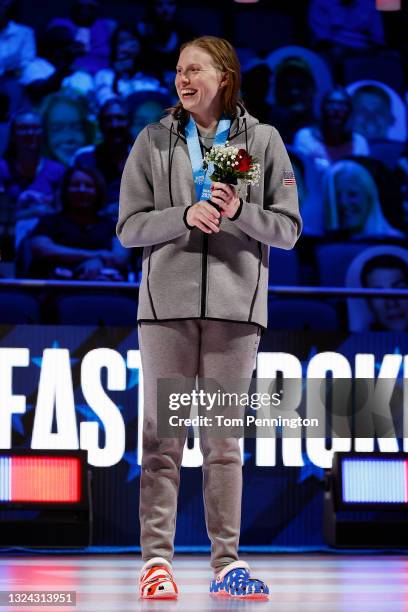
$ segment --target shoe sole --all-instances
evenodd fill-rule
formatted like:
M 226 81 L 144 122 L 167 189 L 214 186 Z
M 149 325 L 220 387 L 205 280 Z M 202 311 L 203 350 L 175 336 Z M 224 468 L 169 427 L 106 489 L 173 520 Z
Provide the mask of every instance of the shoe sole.
M 236 599 L 245 600 L 269 601 L 269 595 L 265 594 L 259 593 L 244 595 L 232 595 L 224 591 L 222 592 L 214 593 L 210 593 L 210 596 L 217 599 L 219 598 L 226 599 L 231 599 L 238 600 Z
M 177 594 L 164 594 L 164 595 L 144 596 L 139 596 L 139 599 L 144 600 L 177 600 L 178 596 Z

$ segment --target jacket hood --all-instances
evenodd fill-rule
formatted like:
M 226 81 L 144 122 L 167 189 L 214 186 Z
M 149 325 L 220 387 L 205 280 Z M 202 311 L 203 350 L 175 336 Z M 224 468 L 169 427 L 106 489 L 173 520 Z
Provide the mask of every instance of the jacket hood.
M 248 112 L 242 104 L 238 103 L 237 108 L 237 115 L 232 121 L 230 133 L 230 138 L 232 138 L 243 132 L 252 128 L 259 123 L 259 120 L 252 116 Z M 160 123 L 170 131 L 171 129 L 181 137 L 184 138 L 183 132 L 179 131 L 179 120 L 175 119 L 172 114 L 169 114 L 160 120 Z

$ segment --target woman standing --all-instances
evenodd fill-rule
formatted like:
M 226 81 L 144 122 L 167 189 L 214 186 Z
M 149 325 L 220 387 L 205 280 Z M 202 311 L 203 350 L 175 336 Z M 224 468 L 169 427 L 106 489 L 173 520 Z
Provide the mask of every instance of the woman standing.
M 117 234 L 122 244 L 127 247 L 144 246 L 138 316 L 138 329 L 144 379 L 144 415 L 140 510 L 142 555 L 145 562 L 140 577 L 141 598 L 176 598 L 178 593 L 171 569 L 180 468 L 186 435 L 179 438 L 159 438 L 157 434 L 157 383 L 160 378 L 222 378 L 225 390 L 230 379 L 251 379 L 262 329 L 267 327 L 268 246 L 292 249 L 301 231 L 296 188 L 288 155 L 276 130 L 250 116 L 238 101 L 240 67 L 234 48 L 225 40 L 206 35 L 182 46 L 175 79 L 179 102 L 164 119 L 143 129 L 132 148 L 123 173 Z M 269 588 L 260 580 L 251 578 L 248 563 L 238 560 L 242 482 L 242 463 L 238 437 L 212 437 L 205 428 L 200 428 L 200 446 L 203 456 L 203 489 L 207 531 L 211 542 L 211 565 L 216 575 L 210 586 L 210 593 L 237 598 L 267 599 Z M 202 154 L 214 144 L 224 144 L 227 139 L 233 145 L 245 149 L 260 161 L 263 180 L 242 200 L 233 186 L 210 181 L 202 167 Z

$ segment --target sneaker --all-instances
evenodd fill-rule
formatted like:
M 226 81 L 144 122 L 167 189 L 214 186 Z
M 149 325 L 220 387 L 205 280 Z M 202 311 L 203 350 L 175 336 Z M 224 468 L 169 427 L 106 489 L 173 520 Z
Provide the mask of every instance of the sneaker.
M 223 597 L 235 599 L 256 600 L 269 600 L 269 590 L 267 586 L 263 581 L 254 578 L 250 578 L 250 566 L 244 561 L 236 561 L 225 566 L 217 576 L 210 582 L 210 595 L 214 597 Z
M 142 599 L 156 599 L 173 600 L 178 598 L 178 589 L 173 577 L 171 564 L 166 559 L 159 557 L 154 557 L 144 564 L 140 572 L 139 585 L 139 597 Z

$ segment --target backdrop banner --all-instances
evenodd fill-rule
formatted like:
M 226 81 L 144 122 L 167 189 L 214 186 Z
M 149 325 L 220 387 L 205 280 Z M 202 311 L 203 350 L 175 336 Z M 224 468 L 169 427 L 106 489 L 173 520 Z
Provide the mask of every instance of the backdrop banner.
M 143 408 L 142 370 L 136 329 L 122 327 L 48 326 L 0 326 L 0 449 L 86 449 L 92 478 L 92 495 L 94 519 L 93 546 L 139 546 L 138 504 L 141 451 L 140 445 Z M 351 384 L 361 377 L 371 381 L 373 393 L 377 388 L 379 379 L 388 379 L 387 392 L 383 395 L 385 408 L 399 410 L 399 428 L 396 435 L 378 436 L 373 422 L 372 434 L 353 441 L 351 437 L 331 435 L 328 421 L 324 438 L 300 428 L 297 436 L 278 425 L 276 436 L 250 435 L 241 440 L 244 466 L 244 489 L 242 515 L 241 547 L 311 547 L 323 545 L 322 526 L 324 468 L 330 468 L 334 451 L 351 449 L 388 451 L 405 450 L 403 442 L 408 442 L 408 404 L 406 380 L 408 376 L 408 335 L 402 333 L 370 332 L 360 333 L 269 330 L 262 336 L 251 388 L 256 389 L 256 379 L 281 378 L 299 379 L 298 389 L 302 392 L 310 379 L 349 379 Z M 209 546 L 203 511 L 201 471 L 202 460 L 198 438 L 191 429 L 183 457 L 175 546 L 193 549 Z M 309 401 L 304 417 L 319 417 L 319 402 Z

